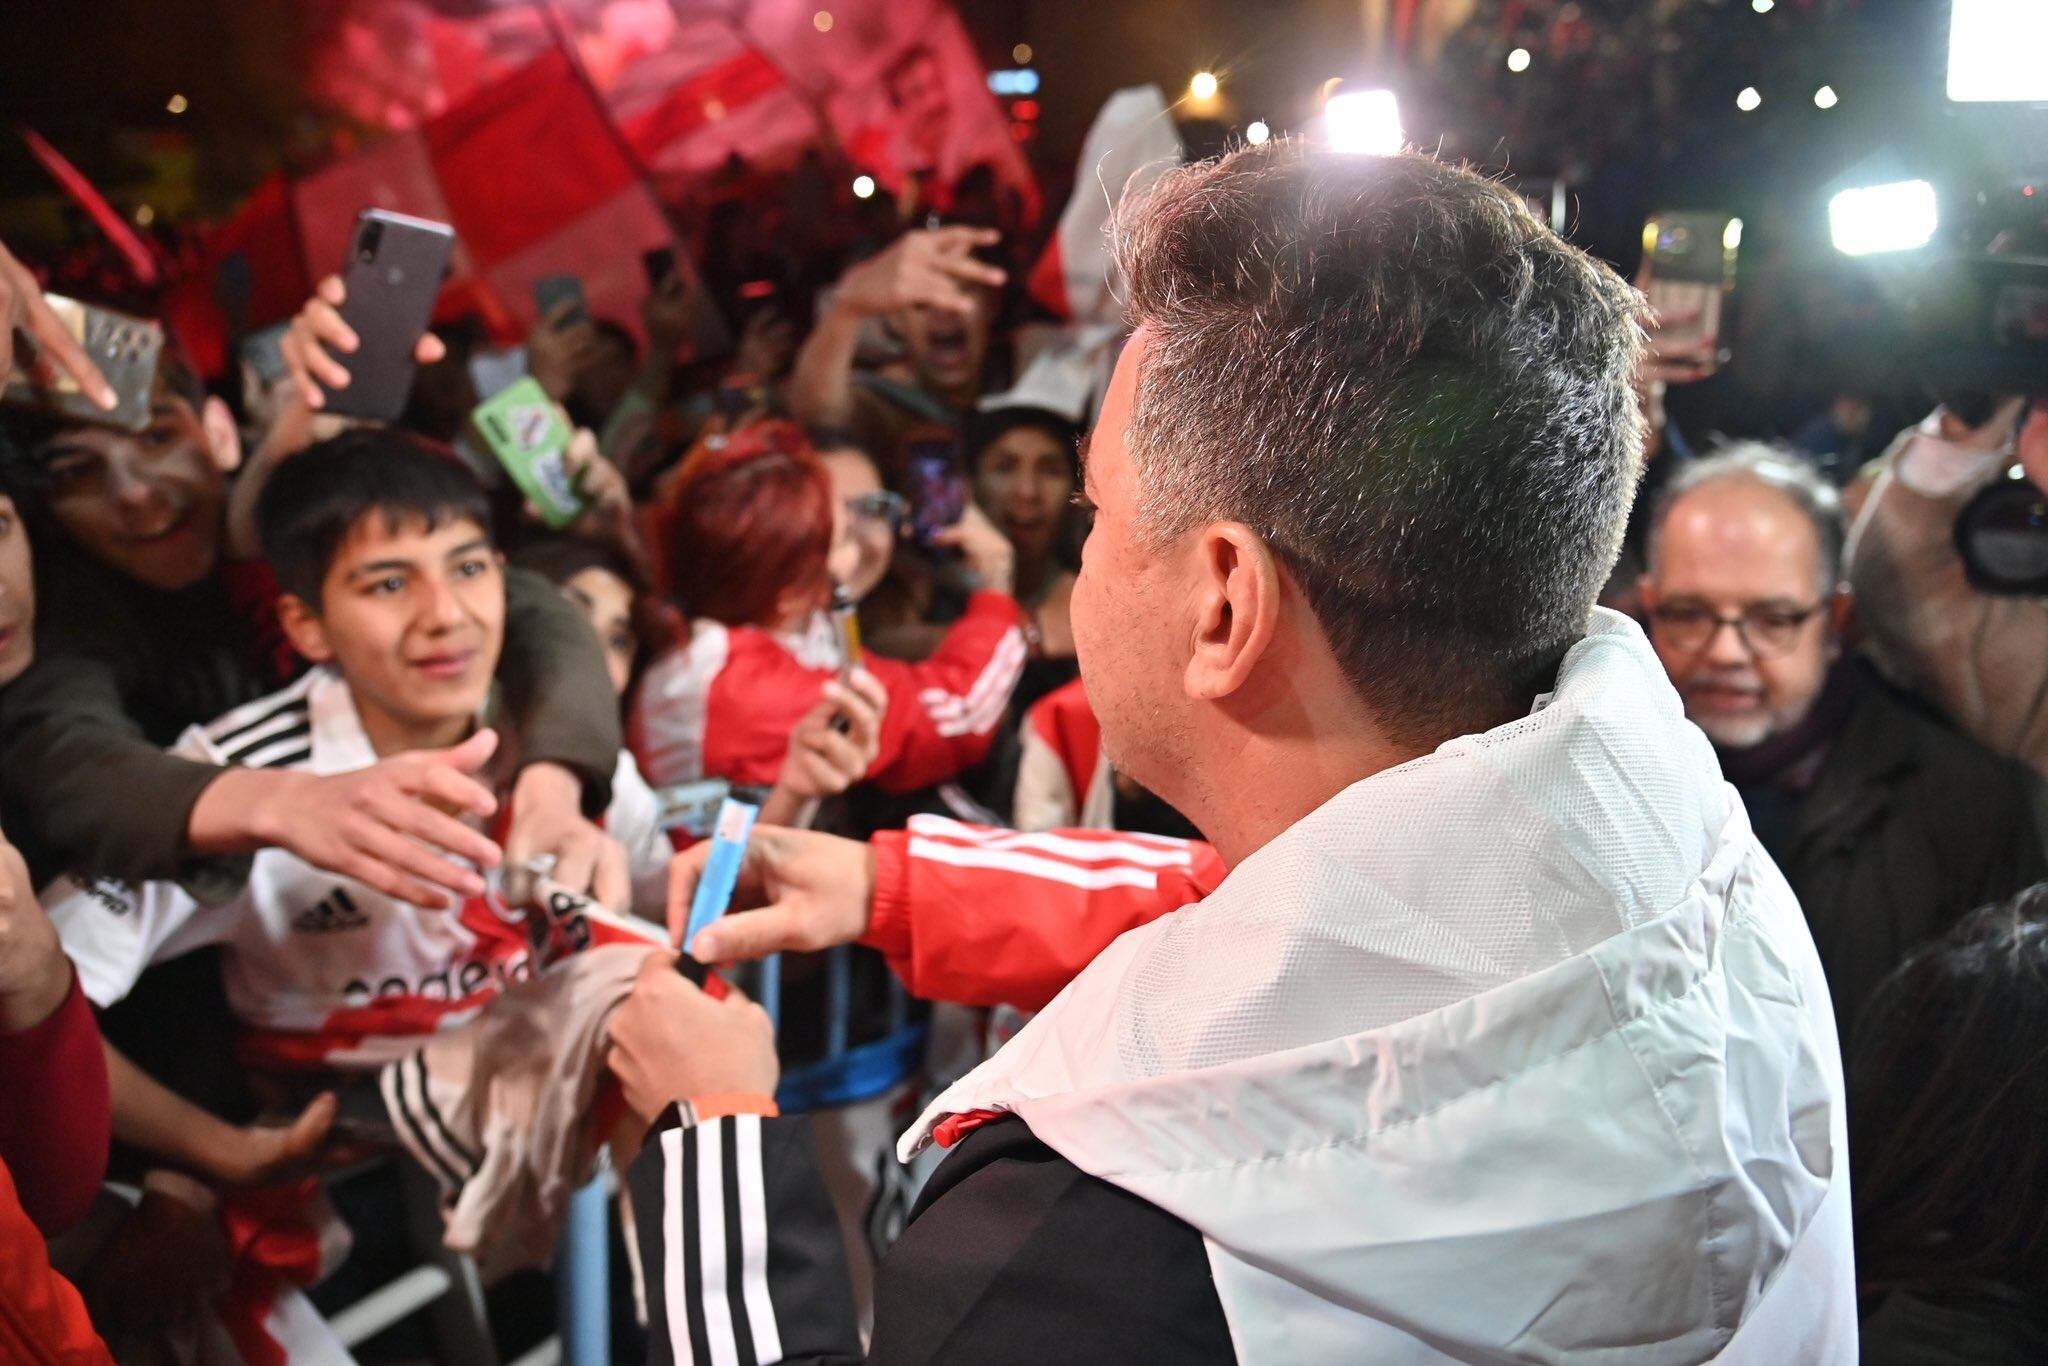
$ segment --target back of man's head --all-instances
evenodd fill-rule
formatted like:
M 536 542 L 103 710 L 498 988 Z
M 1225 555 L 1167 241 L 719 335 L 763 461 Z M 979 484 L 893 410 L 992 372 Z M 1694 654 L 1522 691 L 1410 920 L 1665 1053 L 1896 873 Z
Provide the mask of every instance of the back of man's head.
M 472 522 L 489 537 L 492 525 L 487 495 L 461 461 L 395 428 L 357 428 L 311 446 L 280 464 L 259 495 L 256 517 L 259 540 L 283 590 L 318 610 L 327 573 L 342 544 L 364 518 L 377 514 L 388 529 L 419 521 L 428 531 L 458 521 Z
M 1640 350 L 1639 296 L 1613 273 L 1538 223 L 1514 194 L 1470 172 L 1417 155 L 1359 158 L 1277 141 L 1173 172 L 1122 207 L 1111 230 L 1132 317 L 1151 337 L 1128 432 L 1147 533 L 1161 543 L 1201 523 L 1238 520 L 1270 542 L 1296 577 L 1346 676 L 1393 739 L 1425 747 L 1526 708 L 1580 634 L 1615 559 L 1642 457 L 1632 376 Z

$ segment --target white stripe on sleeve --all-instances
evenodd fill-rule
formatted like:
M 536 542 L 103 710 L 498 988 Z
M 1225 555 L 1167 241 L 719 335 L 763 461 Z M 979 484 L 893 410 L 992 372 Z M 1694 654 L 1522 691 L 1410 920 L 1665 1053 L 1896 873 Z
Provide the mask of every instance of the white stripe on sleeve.
M 958 867 L 994 869 L 1069 885 L 1086 891 L 1117 887 L 1157 888 L 1157 871 L 1138 867 L 1122 866 L 1084 868 L 1024 853 L 995 848 L 952 845 L 915 837 L 909 843 L 909 856 Z
M 761 1116 L 743 1115 L 735 1118 L 735 1141 L 742 1243 L 742 1290 L 757 1362 L 769 1363 L 781 1360 L 784 1355 L 767 1279 L 768 1242 L 761 1151 Z
M 738 1366 L 739 1359 L 727 1283 L 726 1233 L 723 1180 L 724 1126 L 715 1121 L 695 1127 L 698 1148 L 697 1181 L 698 1240 L 701 1298 L 709 1357 L 713 1366 Z

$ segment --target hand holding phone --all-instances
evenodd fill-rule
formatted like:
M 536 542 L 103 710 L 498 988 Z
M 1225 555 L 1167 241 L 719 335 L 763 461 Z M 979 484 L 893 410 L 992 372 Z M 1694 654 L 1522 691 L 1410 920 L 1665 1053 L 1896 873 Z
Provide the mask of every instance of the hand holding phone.
M 79 338 L 49 304 L 34 276 L 0 243 L 0 383 L 11 383 L 14 379 L 16 331 L 21 331 L 53 367 L 67 375 L 86 399 L 104 412 L 117 407 L 118 395 L 89 356 Z
M 572 432 L 556 404 L 530 375 L 478 406 L 472 414 L 472 425 L 546 525 L 557 531 L 575 521 L 588 505 L 568 461 Z
M 0 399 L 12 406 L 32 408 L 74 420 L 117 426 L 136 432 L 147 426 L 151 409 L 151 392 L 165 336 L 156 322 L 37 292 L 33 311 L 38 326 L 53 318 L 62 346 L 43 341 L 41 332 L 33 333 L 34 362 L 22 372 L 8 374 Z M 66 354 L 77 360 L 76 368 L 62 362 Z
M 928 551 L 938 545 L 937 536 L 960 521 L 968 505 L 968 484 L 960 465 L 958 443 L 950 432 L 934 429 L 913 433 L 904 444 L 912 515 L 911 526 L 914 543 Z
M 328 276 L 319 282 L 312 297 L 293 318 L 279 342 L 279 353 L 298 396 L 309 408 L 317 411 L 327 407 L 329 390 L 341 391 L 351 384 L 351 373 L 335 353 L 348 354 L 360 346 L 360 339 L 341 313 L 347 298 L 347 287 L 339 276 Z M 432 332 L 425 332 L 414 345 L 413 358 L 417 364 L 432 364 L 446 357 L 446 345 Z
M 1712 376 L 1721 362 L 1721 340 L 1724 300 L 1732 286 L 1742 221 L 1724 214 L 1661 212 L 1645 224 L 1643 265 L 1638 280 L 1652 308 L 1646 364 L 1651 379 L 1666 382 L 1686 382 Z
M 308 392 L 308 403 L 341 414 L 391 421 L 403 412 L 421 356 L 420 347 L 452 252 L 455 234 L 448 225 L 371 208 L 358 216 L 344 275 L 331 292 L 324 280 L 317 296 L 335 311 L 339 328 L 328 327 L 319 339 L 341 354 L 329 367 L 312 368 L 332 394 L 317 400 Z

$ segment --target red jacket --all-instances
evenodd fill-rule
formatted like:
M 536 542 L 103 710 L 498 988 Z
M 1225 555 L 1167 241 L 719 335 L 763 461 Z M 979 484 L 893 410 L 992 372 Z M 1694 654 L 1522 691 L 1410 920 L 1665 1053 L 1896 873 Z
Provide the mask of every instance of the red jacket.
M 1032 834 L 970 826 L 938 816 L 917 816 L 906 830 L 875 835 L 877 877 L 870 926 L 862 942 L 881 951 L 911 993 L 921 998 L 977 1006 L 1009 1005 L 1028 1010 L 1040 1009 L 1118 935 L 1209 895 L 1228 871 L 1207 843 L 1110 831 L 1068 830 Z
M 75 982 L 65 1004 L 45 1022 L 23 1033 L 0 1036 L 0 1362 L 30 1366 L 85 1366 L 114 1360 L 92 1327 L 76 1288 L 51 1268 L 38 1222 L 52 1232 L 75 1220 L 90 1202 L 104 1174 L 109 1137 L 108 1087 L 99 1035 L 87 1002 Z M 10 1164 L 30 1184 L 26 1196 L 17 1191 Z
M 821 613 L 804 635 L 786 638 L 757 628 L 694 621 L 690 639 L 656 659 L 641 682 L 629 739 L 644 776 L 657 788 L 711 776 L 750 786 L 772 786 L 780 772 L 793 728 L 838 670 L 838 644 L 828 618 Z M 986 591 L 975 593 L 932 657 L 915 665 L 866 654 L 862 661 L 889 693 L 877 757 L 867 777 L 888 792 L 910 792 L 951 779 L 986 755 L 1026 659 L 1018 609 L 1011 597 Z

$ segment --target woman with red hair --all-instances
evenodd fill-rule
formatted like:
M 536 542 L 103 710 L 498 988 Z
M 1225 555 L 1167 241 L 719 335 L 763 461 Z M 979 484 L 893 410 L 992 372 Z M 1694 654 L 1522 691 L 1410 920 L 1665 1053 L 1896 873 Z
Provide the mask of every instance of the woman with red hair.
M 937 539 L 958 550 L 981 584 L 935 653 L 919 664 L 866 655 L 849 661 L 830 610 L 835 584 L 851 576 L 861 553 L 818 456 L 795 425 L 775 420 L 743 429 L 718 449 L 705 448 L 678 472 L 653 537 L 667 593 L 689 620 L 688 637 L 649 666 L 636 702 L 631 737 L 643 770 L 657 787 L 713 776 L 740 786 L 777 787 L 775 809 L 795 799 L 833 795 L 863 777 L 889 792 L 910 792 L 952 779 L 987 754 L 1025 660 L 1021 613 L 1011 594 L 1014 553 L 986 519 L 973 513 Z

